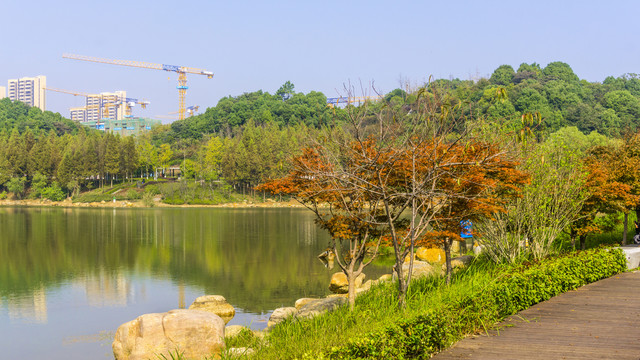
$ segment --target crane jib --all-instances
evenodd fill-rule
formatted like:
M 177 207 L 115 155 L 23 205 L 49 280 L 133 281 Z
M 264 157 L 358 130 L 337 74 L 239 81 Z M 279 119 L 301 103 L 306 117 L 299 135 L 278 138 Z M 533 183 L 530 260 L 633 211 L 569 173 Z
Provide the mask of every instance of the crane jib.
M 181 71 L 181 67 L 179 66 L 171 65 L 167 65 L 163 64 L 162 67 L 163 70 L 168 71 L 180 72 Z

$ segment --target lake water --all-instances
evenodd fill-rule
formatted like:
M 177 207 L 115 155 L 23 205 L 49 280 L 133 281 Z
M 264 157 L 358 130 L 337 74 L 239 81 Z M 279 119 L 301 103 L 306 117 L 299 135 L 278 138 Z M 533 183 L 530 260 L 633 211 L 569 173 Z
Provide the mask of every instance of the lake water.
M 223 295 L 236 309 L 236 315 L 228 325 L 238 324 L 263 329 L 273 309 L 283 306 L 292 306 L 297 298 L 327 296 L 330 277 L 338 269 L 328 270 L 316 257 L 328 245 L 328 236 L 314 224 L 313 214 L 303 209 L 287 208 L 202 208 L 124 209 L 1 207 L 0 212 L 0 350 L 0 359 L 112 359 L 111 343 L 117 326 L 145 313 L 162 312 L 190 305 L 196 297 L 207 294 Z M 371 279 L 390 270 L 370 265 L 365 271 Z

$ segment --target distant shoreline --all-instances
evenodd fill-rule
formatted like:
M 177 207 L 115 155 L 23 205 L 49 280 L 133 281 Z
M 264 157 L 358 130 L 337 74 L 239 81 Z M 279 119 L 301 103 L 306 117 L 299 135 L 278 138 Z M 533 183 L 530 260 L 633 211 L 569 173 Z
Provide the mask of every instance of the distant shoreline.
M 150 207 L 138 200 L 131 201 L 129 200 L 122 200 L 84 203 L 80 202 L 73 203 L 69 198 L 62 201 L 56 201 L 33 199 L 25 199 L 23 200 L 0 200 L 0 205 L 5 207 L 14 206 L 51 207 L 71 207 L 94 208 L 146 208 L 150 209 L 155 208 L 304 208 L 301 204 L 295 201 L 281 202 L 269 201 L 256 203 L 248 202 L 238 202 L 209 205 L 201 204 L 195 205 L 186 204 L 176 205 L 166 204 L 159 201 L 154 202 L 154 206 Z

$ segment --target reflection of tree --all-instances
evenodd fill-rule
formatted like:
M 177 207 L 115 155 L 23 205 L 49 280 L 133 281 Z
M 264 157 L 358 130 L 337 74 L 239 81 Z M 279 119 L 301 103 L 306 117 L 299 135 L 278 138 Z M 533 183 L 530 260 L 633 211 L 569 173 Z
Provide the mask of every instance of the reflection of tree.
M 34 289 L 30 297 L 25 297 L 9 298 L 7 304 L 8 312 L 10 319 L 28 319 L 36 323 L 47 323 L 48 319 L 46 296 L 46 292 L 44 288 L 40 288 L 38 289 Z
M 158 278 L 169 278 L 174 282 L 202 288 L 202 293 L 223 295 L 233 304 L 247 311 L 262 312 L 291 302 L 297 297 L 326 294 L 330 274 L 315 257 L 328 245 L 324 234 L 316 231 L 311 214 L 299 209 L 71 209 L 42 208 L 1 208 L 0 213 L 0 228 L 4 231 L 0 241 L 0 296 L 31 293 L 43 284 L 47 288 L 58 286 L 62 282 L 82 276 L 102 280 L 96 289 L 107 286 L 107 281 L 116 281 L 120 273 L 146 274 Z M 194 299 L 186 299 L 187 305 Z

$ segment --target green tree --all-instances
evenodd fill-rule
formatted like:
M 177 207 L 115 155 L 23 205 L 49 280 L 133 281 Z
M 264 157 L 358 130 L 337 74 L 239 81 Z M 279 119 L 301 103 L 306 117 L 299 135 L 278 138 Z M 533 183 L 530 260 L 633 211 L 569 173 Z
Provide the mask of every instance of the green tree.
M 119 136 L 115 136 L 110 133 L 106 133 L 103 137 L 103 143 L 102 147 L 104 148 L 103 157 L 104 155 L 104 170 L 111 182 L 111 186 L 113 186 L 113 180 L 120 170 L 120 155 Z
M 26 177 L 22 176 L 24 177 L 13 177 L 8 181 L 6 185 L 7 189 L 15 195 L 18 199 L 22 199 L 23 196 L 25 191 L 25 186 L 27 181 Z
M 580 81 L 578 77 L 573 71 L 571 67 L 567 63 L 556 61 L 558 62 L 551 62 L 543 69 L 542 74 L 549 79 L 563 80 L 568 83 Z
M 31 187 L 30 196 L 34 198 L 42 198 L 43 193 L 48 184 L 47 176 L 40 173 L 36 171 L 31 182 Z
M 289 81 L 287 81 L 276 91 L 276 95 L 282 98 L 283 102 L 284 101 L 288 99 L 292 97 L 295 92 L 294 91 L 295 86 Z
M 513 67 L 509 65 L 501 65 L 495 70 L 489 79 L 492 84 L 505 86 L 510 85 L 513 81 L 515 74 Z
M 150 142 L 147 138 L 140 138 L 137 147 L 141 166 L 145 169 L 145 173 L 148 178 L 149 170 L 151 169 L 155 171 L 155 167 L 159 166 L 158 154 L 157 150 Z
M 138 150 L 137 152 L 135 141 L 133 137 L 125 137 L 121 143 L 120 156 L 120 171 L 125 177 L 132 178 L 135 171 L 139 167 L 139 163 Z
M 27 174 L 27 160 L 25 147 L 17 128 L 14 128 L 11 133 L 5 152 L 7 160 L 9 164 L 11 174 L 17 176 L 23 176 Z
M 169 163 L 172 159 L 174 153 L 169 144 L 162 144 L 160 145 L 159 158 L 159 162 L 163 169 L 163 170 L 168 167 Z

